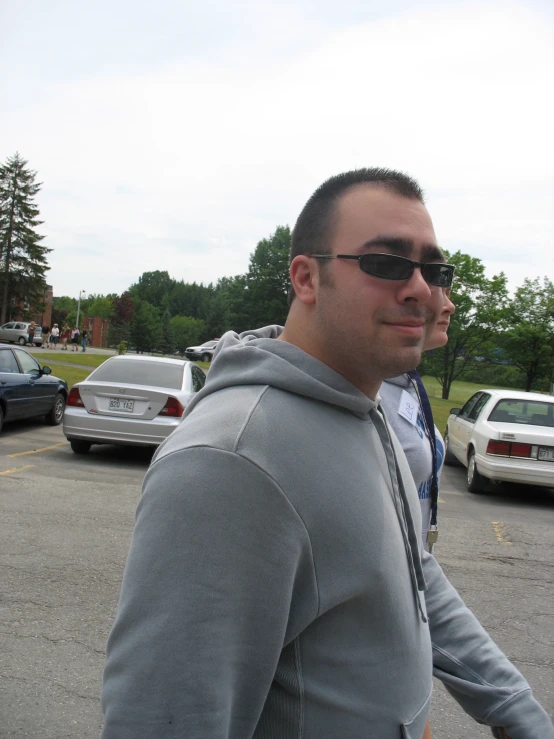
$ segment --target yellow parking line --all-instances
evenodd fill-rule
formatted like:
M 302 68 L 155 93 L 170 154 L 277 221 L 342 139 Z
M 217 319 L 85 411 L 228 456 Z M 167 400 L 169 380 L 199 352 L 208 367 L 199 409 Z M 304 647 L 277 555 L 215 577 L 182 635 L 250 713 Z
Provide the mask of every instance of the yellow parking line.
M 13 458 L 42 452 L 57 448 L 58 447 L 66 445 L 69 442 L 65 441 L 50 446 L 34 450 L 23 452 L 6 455 L 10 458 Z
M 441 503 L 445 503 L 445 502 L 442 498 L 438 497 L 438 502 Z
M 25 470 L 36 466 L 34 465 L 27 465 L 18 468 L 14 468 L 0 472 L 0 476 L 2 475 L 6 475 Z
M 512 542 L 508 540 L 507 535 L 506 528 L 504 523 L 500 521 L 492 521 L 492 526 L 496 536 L 497 540 L 500 544 L 512 545 Z

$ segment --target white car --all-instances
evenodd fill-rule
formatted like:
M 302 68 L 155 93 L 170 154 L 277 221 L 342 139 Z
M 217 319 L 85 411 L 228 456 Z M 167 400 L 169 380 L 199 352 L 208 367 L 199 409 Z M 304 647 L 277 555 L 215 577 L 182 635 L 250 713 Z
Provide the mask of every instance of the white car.
M 203 371 L 196 364 L 179 359 L 124 355 L 110 358 L 91 373 L 85 381 L 78 383 L 70 390 L 63 420 L 63 431 L 76 454 L 87 454 L 92 444 L 117 444 L 143 446 L 159 446 L 179 424 L 184 410 L 191 399 L 204 385 L 206 377 Z
M 28 342 L 28 338 L 30 322 L 19 322 L 13 321 L 0 326 L 0 341 L 20 344 L 22 346 L 26 346 Z M 40 326 L 36 326 L 34 335 L 33 344 L 37 346 L 42 346 L 43 341 L 42 334 L 42 329 Z
M 219 341 L 219 338 L 214 340 L 208 341 L 200 345 L 186 348 L 185 353 L 186 358 L 190 360 L 199 360 L 203 362 L 211 362 Z
M 470 492 L 482 492 L 489 481 L 507 482 L 548 487 L 554 487 L 554 397 L 545 395 L 508 390 L 483 389 L 472 396 L 461 409 L 452 408 L 448 419 L 445 434 L 445 464 L 455 464 L 460 462 L 467 467 L 467 487 Z

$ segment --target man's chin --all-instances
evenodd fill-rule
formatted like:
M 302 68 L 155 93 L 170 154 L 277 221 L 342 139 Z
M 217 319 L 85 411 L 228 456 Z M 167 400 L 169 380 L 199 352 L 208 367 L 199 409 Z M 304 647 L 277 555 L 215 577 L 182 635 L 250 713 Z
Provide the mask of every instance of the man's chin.
M 395 367 L 396 371 L 389 376 L 399 375 L 412 370 L 416 368 L 421 363 L 422 350 L 421 346 L 417 346 L 409 347 L 405 347 L 396 354 L 391 355 L 391 366 Z

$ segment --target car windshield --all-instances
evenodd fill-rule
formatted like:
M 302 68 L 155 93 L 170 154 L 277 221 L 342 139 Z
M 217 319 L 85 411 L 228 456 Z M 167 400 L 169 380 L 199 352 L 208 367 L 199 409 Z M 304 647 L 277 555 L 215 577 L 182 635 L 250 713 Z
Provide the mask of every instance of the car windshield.
M 533 401 L 529 401 L 517 399 L 503 399 L 497 404 L 487 419 L 491 422 L 522 424 L 549 427 L 554 427 L 554 403 L 550 402 Z
M 89 376 L 89 380 L 127 384 L 132 384 L 175 389 L 182 389 L 184 365 L 165 362 L 142 361 L 138 359 L 118 359 L 111 361 L 107 361 L 99 367 Z

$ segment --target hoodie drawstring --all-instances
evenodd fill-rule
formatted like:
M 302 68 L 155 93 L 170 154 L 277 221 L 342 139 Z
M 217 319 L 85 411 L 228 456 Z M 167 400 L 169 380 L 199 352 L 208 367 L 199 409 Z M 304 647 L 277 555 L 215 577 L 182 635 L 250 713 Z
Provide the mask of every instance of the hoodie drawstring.
M 396 455 L 386 420 L 382 412 L 379 410 L 370 412 L 370 416 L 378 433 L 384 449 L 394 492 L 398 492 L 400 507 L 395 503 L 404 542 L 414 597 L 423 622 L 427 624 L 427 617 L 422 606 L 419 592 L 425 590 L 426 586 L 419 552 L 418 539 Z

